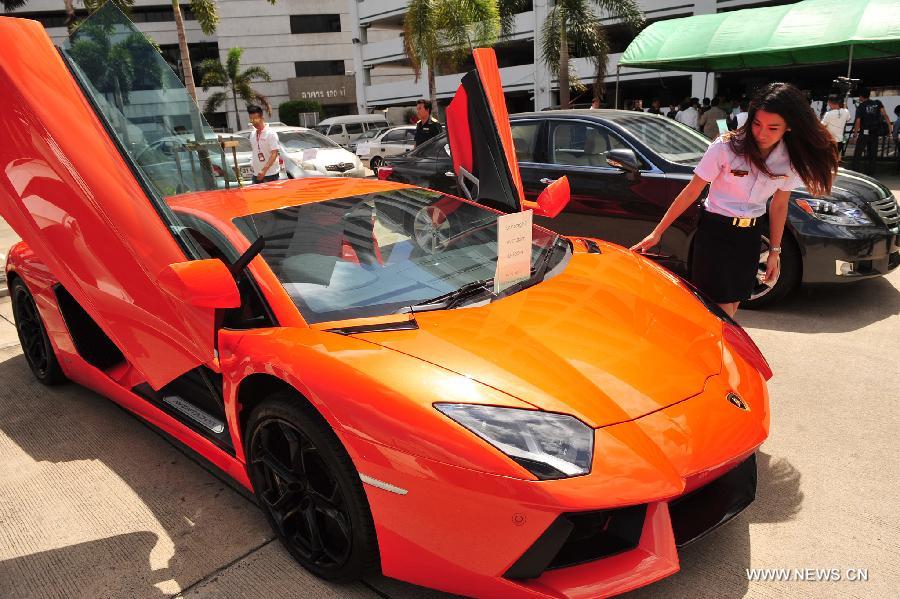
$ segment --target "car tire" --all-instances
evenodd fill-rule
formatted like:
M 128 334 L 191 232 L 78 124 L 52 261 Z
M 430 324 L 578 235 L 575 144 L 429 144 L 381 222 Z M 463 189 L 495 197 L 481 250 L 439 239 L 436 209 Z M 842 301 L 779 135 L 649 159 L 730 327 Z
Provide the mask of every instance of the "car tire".
M 378 168 L 383 165 L 384 159 L 380 156 L 373 156 L 370 160 L 370 169 L 376 172 Z
M 757 283 L 751 298 L 741 303 L 740 308 L 755 309 L 769 306 L 782 300 L 798 286 L 801 278 L 802 264 L 799 247 L 786 230 L 782 241 L 781 272 L 774 285 L 770 286 Z M 760 272 L 765 272 L 765 264 L 768 253 L 769 242 L 768 237 L 763 235 L 760 256 Z
M 14 319 L 18 336 L 28 365 L 37 380 L 43 384 L 49 386 L 57 385 L 67 380 L 61 368 L 32 294 L 21 279 L 16 278 L 11 285 L 11 299 Z
M 245 445 L 248 472 L 259 504 L 274 531 L 291 555 L 310 572 L 328 581 L 349 582 L 380 573 L 380 560 L 374 523 L 360 476 L 343 446 L 324 418 L 300 397 L 290 392 L 280 392 L 268 397 L 251 412 L 246 425 Z

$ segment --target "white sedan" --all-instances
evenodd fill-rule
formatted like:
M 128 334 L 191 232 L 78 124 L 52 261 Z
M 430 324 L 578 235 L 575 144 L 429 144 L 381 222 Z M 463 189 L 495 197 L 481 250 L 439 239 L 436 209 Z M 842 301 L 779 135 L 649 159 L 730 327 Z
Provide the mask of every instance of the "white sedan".
M 383 164 L 383 157 L 401 155 L 415 148 L 415 126 L 397 126 L 389 129 L 370 140 L 359 141 L 356 148 L 356 154 L 362 159 L 369 159 L 370 168 L 375 171 Z
M 365 169 L 359 158 L 330 139 L 308 128 L 270 125 L 271 129 L 278 135 L 280 156 L 283 160 L 288 176 L 292 178 L 315 177 L 365 177 Z M 249 138 L 253 130 L 242 130 L 239 134 Z

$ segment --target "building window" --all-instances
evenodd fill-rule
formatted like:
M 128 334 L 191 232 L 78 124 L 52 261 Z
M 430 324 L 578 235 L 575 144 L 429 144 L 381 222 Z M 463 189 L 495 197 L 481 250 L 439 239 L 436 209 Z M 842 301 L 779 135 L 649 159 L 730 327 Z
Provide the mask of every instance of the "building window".
M 189 53 L 192 66 L 192 72 L 195 80 L 195 84 L 199 87 L 201 81 L 203 76 L 203 72 L 200 66 L 203 60 L 209 58 L 219 60 L 219 48 L 217 42 L 200 42 L 188 44 Z M 179 79 L 183 80 L 183 75 L 181 69 L 181 58 L 180 49 L 178 44 L 164 44 L 159 46 L 160 52 L 165 60 L 171 67 Z M 156 89 L 152 87 L 149 89 Z
M 175 22 L 172 6 L 160 5 L 153 6 L 132 7 L 129 16 L 130 20 L 135 23 L 162 22 Z M 9 16 L 30 19 L 38 21 L 46 28 L 65 27 L 66 17 L 65 11 L 48 11 L 36 13 L 22 12 L 8 12 L 3 16 Z M 195 20 L 195 17 L 188 6 L 181 6 L 184 20 Z M 88 13 L 81 8 L 75 11 L 75 20 L 81 20 L 87 17 Z
M 290 15 L 291 34 L 297 34 L 320 33 L 341 32 L 340 14 L 312 14 L 310 15 Z
M 301 61 L 295 62 L 295 71 L 296 77 L 326 76 L 345 75 L 345 64 L 343 60 L 327 60 L 325 61 Z

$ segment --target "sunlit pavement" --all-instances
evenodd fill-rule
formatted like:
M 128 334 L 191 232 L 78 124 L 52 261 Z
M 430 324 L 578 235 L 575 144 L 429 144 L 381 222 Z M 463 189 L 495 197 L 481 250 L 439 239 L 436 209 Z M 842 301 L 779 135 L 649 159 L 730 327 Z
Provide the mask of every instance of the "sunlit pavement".
M 33 380 L 18 346 L 8 297 L 0 305 L 0 597 L 289 597 L 449 597 L 382 577 L 346 587 L 321 582 L 294 564 L 272 535 L 257 507 L 216 472 L 104 398 L 71 384 L 48 390 Z M 738 318 L 762 348 L 776 373 L 770 384 L 773 429 L 760 454 L 757 501 L 733 521 L 681 551 L 681 572 L 628 597 L 895 597 L 900 584 L 900 530 L 895 509 L 900 502 L 900 460 L 897 449 L 900 424 L 900 268 L 887 277 L 844 287 L 804 288 L 772 310 L 738 312 Z M 747 568 L 867 569 L 868 581 L 815 582 L 811 581 L 748 582 Z M 0 244 L 12 241 L 0 226 Z

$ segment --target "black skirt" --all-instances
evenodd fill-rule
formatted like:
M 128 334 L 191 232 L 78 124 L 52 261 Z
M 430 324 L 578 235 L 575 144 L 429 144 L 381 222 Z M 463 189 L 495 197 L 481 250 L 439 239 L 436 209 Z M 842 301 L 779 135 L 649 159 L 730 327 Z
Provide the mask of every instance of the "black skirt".
M 741 228 L 734 225 L 731 218 L 703 211 L 701 213 L 693 248 L 691 264 L 691 281 L 717 303 L 728 303 L 744 301 L 750 297 L 756 284 L 759 264 L 763 218 L 758 219 L 754 226 Z

